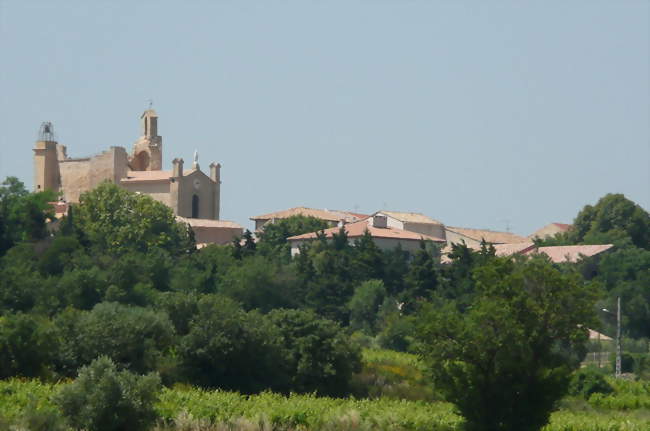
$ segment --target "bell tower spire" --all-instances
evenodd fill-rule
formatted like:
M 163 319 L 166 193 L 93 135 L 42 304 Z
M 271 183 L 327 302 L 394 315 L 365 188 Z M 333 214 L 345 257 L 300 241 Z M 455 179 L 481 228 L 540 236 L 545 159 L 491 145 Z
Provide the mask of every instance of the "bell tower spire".
M 149 101 L 149 109 L 145 110 L 141 116 L 141 121 L 142 135 L 134 145 L 133 152 L 129 159 L 132 170 L 137 170 L 141 171 L 148 170 L 162 170 L 162 137 L 158 135 L 158 115 L 151 107 L 153 101 Z

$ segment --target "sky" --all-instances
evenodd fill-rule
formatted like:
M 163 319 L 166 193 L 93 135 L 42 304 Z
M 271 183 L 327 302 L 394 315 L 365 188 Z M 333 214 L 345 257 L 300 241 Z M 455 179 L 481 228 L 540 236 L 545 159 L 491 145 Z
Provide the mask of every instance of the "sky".
M 621 193 L 650 210 L 650 1 L 595 1 L 381 1 L 142 1 L 0 0 L 0 179 L 17 175 L 30 189 L 33 185 L 32 150 L 41 121 L 52 121 L 59 141 L 73 158 L 97 154 L 111 146 L 124 146 L 129 152 L 140 133 L 139 117 L 151 100 L 159 116 L 159 134 L 163 136 L 164 169 L 171 169 L 171 160 L 179 156 L 189 163 L 196 149 L 204 172 L 212 160 L 222 163 L 221 218 L 253 228 L 249 217 L 297 206 L 372 213 L 381 209 L 420 212 L 449 225 L 504 230 L 526 235 L 551 222 L 571 222 L 580 209 L 608 193 Z

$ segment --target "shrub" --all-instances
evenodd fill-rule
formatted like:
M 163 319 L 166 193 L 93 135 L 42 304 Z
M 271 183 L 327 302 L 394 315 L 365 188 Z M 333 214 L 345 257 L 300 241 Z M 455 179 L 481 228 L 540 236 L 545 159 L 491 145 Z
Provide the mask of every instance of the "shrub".
M 287 386 L 280 389 L 301 392 L 311 392 L 316 391 L 321 395 L 343 395 L 348 393 L 350 381 L 353 373 L 361 370 L 361 355 L 359 347 L 350 340 L 337 323 L 330 320 L 321 318 L 311 311 L 291 310 L 278 309 L 271 312 L 268 316 L 272 323 L 280 330 L 284 352 L 283 365 L 289 377 L 286 382 Z
M 153 405 L 157 400 L 160 387 L 160 380 L 157 374 L 149 374 L 145 376 L 139 376 L 126 370 L 118 371 L 116 366 L 108 357 L 100 357 L 87 366 L 81 369 L 77 378 L 73 383 L 62 388 L 54 401 L 58 405 L 73 427 L 82 428 L 91 431 L 114 431 L 131 430 L 135 431 L 148 429 L 157 417 Z
M 608 394 L 614 391 L 611 385 L 607 381 L 605 377 L 605 373 L 600 369 L 593 367 L 586 367 L 575 372 L 572 377 L 569 387 L 569 394 L 582 397 L 587 400 L 592 394 L 597 393 Z
M 196 315 L 192 318 L 188 333 L 180 339 L 178 351 L 181 372 L 189 383 L 205 387 L 216 387 L 250 393 L 273 387 L 279 382 L 284 381 L 281 342 L 281 337 L 277 328 L 256 311 L 246 312 L 235 302 L 225 297 L 206 295 L 198 301 Z

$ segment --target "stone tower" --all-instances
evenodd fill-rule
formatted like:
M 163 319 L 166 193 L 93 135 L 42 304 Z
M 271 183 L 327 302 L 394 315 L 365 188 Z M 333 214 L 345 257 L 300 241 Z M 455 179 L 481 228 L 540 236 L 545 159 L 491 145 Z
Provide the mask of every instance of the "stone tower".
M 40 128 L 38 139 L 35 144 L 34 153 L 34 191 L 39 192 L 48 189 L 58 192 L 60 188 L 60 177 L 57 148 L 57 143 L 54 136 L 53 125 L 49 122 L 43 122 Z
M 156 113 L 153 109 L 148 109 L 141 115 L 142 135 L 135 143 L 133 148 L 133 152 L 129 159 L 131 169 L 135 171 L 149 171 L 162 169 L 162 137 L 158 135 L 157 124 L 158 117 Z

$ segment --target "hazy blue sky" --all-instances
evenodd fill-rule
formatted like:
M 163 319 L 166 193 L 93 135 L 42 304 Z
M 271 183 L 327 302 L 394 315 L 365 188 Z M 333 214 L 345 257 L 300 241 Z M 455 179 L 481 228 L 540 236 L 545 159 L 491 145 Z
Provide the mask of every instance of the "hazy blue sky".
M 513 232 L 527 234 L 551 221 L 571 222 L 578 210 L 609 192 L 619 192 L 650 209 L 649 1 L 294 1 L 56 1 L 0 0 L 0 178 L 13 174 L 32 187 L 32 148 L 41 121 L 52 121 L 60 141 L 73 157 L 92 155 L 112 146 L 124 146 L 129 150 L 139 134 L 139 116 L 153 98 L 163 142 L 165 170 L 178 155 L 188 162 L 197 148 L 204 171 L 212 160 L 222 162 L 222 217 L 251 227 L 247 217 L 295 206 L 372 211 L 383 209 L 422 212 L 449 225 L 505 230 L 507 219 Z

